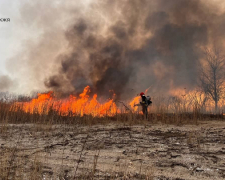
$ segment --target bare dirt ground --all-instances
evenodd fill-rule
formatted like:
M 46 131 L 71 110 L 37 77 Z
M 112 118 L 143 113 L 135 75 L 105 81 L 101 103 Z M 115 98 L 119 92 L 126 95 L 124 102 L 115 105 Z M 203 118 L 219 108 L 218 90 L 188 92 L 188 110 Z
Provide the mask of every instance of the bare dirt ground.
M 153 124 L 127 126 L 120 124 L 99 125 L 89 126 L 47 125 L 36 125 L 32 124 L 18 125 L 13 124 L 1 127 L 0 146 L 1 168 L 0 179 L 4 179 L 3 176 L 13 179 L 30 179 L 35 176 L 39 179 L 124 179 L 171 179 L 175 180 L 188 179 L 225 179 L 225 121 L 203 121 L 196 125 L 185 125 L 181 126 Z

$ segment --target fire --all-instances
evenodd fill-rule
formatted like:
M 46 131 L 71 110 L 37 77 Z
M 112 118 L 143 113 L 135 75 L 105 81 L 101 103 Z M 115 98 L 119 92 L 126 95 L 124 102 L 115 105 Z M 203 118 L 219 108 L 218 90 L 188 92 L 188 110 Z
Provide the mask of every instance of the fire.
M 116 105 L 115 98 L 115 93 L 112 98 L 102 103 L 97 100 L 98 98 L 97 93 L 90 97 L 90 87 L 88 86 L 84 88 L 82 93 L 77 96 L 71 95 L 68 97 L 63 99 L 59 99 L 54 96 L 54 92 L 51 91 L 47 93 L 40 94 L 35 98 L 28 102 L 14 102 L 11 107 L 11 111 L 17 111 L 21 110 L 27 113 L 34 114 L 47 114 L 50 112 L 56 113 L 61 116 L 81 116 L 89 115 L 95 117 L 113 116 L 124 111 Z M 167 98 L 154 98 L 153 104 L 150 108 L 151 112 L 188 112 L 197 111 L 201 110 L 207 112 L 211 112 L 212 107 L 215 106 L 213 102 L 208 100 L 206 96 L 201 92 L 193 90 L 189 91 L 185 89 L 177 89 L 169 93 L 174 94 Z M 138 106 L 133 106 L 140 103 L 140 96 L 137 96 L 132 99 L 127 104 L 132 111 L 141 113 L 141 111 L 138 111 Z M 222 108 L 225 103 L 222 101 L 217 105 Z M 145 95 L 149 89 L 149 88 L 145 91 Z
M 88 86 L 86 87 L 85 87 L 82 93 L 78 97 L 71 95 L 68 98 L 59 100 L 53 97 L 54 93 L 52 92 L 42 94 L 38 94 L 38 97 L 28 102 L 16 102 L 12 105 L 11 109 L 17 111 L 20 109 L 27 113 L 31 113 L 32 114 L 36 113 L 41 114 L 46 114 L 51 110 L 52 110 L 63 116 L 71 115 L 76 116 L 81 116 L 88 115 L 97 116 L 101 117 L 106 115 L 111 116 L 116 115 L 114 114 L 119 113 L 119 111 L 114 101 L 114 97 L 106 102 L 101 104 L 97 99 L 97 94 L 94 94 L 92 98 L 88 95 L 90 91 L 90 87 Z
M 134 106 L 135 104 L 139 104 L 139 101 L 140 97 L 138 96 L 134 98 L 133 99 L 129 104 L 133 110 L 133 111 L 137 111 L 138 110 L 138 106 Z
M 140 96 L 138 95 L 132 99 L 129 103 L 129 104 L 131 108 L 134 112 L 137 112 L 138 108 L 139 107 L 134 105 L 139 104 L 140 98 Z M 145 90 L 145 94 L 147 94 L 149 89 L 150 89 L 150 87 Z M 142 113 L 141 111 L 140 113 Z

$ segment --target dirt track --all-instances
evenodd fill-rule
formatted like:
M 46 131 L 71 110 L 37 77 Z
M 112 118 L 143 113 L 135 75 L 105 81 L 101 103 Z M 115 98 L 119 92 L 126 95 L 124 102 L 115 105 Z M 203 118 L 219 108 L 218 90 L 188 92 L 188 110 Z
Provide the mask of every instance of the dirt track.
M 225 179 L 225 122 L 217 121 L 206 122 L 201 122 L 199 126 L 193 125 L 176 126 L 168 125 L 147 125 L 143 126 L 139 125 L 130 126 L 118 125 L 97 125 L 89 127 L 85 126 L 81 127 L 56 126 L 32 125 L 9 125 L 1 135 L 0 140 L 0 144 L 1 164 L 8 159 L 10 165 L 25 168 L 25 172 L 21 173 L 10 170 L 10 176 L 14 177 L 23 175 L 22 179 L 26 179 L 26 175 L 32 168 L 34 163 L 38 164 L 38 170 L 41 175 L 40 179 L 73 179 L 74 175 L 78 179 L 116 179 L 201 179 Z

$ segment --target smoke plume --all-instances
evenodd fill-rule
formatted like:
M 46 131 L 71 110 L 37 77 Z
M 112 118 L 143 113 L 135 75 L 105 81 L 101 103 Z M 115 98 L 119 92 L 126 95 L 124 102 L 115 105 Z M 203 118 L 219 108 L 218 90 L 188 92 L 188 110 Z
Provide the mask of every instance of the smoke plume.
M 1 75 L 3 76 L 0 76 L 0 92 L 8 91 L 9 90 L 15 86 L 15 82 L 9 77 L 5 75 Z
M 53 70 L 44 77 L 44 84 L 47 89 L 68 93 L 77 92 L 81 92 L 85 86 L 89 85 L 94 93 L 98 93 L 98 95 L 108 97 L 113 90 L 118 98 L 127 98 L 130 94 L 145 90 L 146 88 L 151 87 L 151 92 L 165 92 L 175 88 L 193 88 L 196 86 L 198 70 L 198 65 L 202 56 L 201 48 L 210 44 L 212 40 L 223 41 L 224 37 L 225 23 L 225 14 L 219 11 L 219 7 L 203 0 L 174 0 L 170 1 L 166 0 L 113 0 L 99 1 L 91 1 L 89 5 L 82 10 L 72 10 L 66 15 L 71 17 L 67 23 L 66 28 L 58 33 L 63 33 L 67 44 L 64 51 L 52 59 L 46 59 L 44 65 L 46 69 L 50 68 L 48 62 L 51 61 Z M 44 35 L 58 32 L 54 26 L 46 28 Z M 42 51 L 46 54 L 51 48 L 47 47 Z M 42 39 L 42 43 L 50 39 Z M 57 33 L 54 40 L 57 41 Z M 133 88 L 136 92 L 131 92 Z M 64 7 L 62 11 L 66 11 Z

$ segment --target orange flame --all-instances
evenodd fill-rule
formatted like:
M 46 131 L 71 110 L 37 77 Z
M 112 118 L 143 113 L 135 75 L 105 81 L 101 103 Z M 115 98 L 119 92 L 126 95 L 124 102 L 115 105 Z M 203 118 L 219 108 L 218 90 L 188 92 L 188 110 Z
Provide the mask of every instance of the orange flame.
M 129 104 L 131 107 L 133 111 L 137 111 L 138 110 L 138 106 L 133 106 L 140 103 L 139 102 L 140 97 L 138 96 L 134 98 L 133 99 Z
M 37 98 L 33 99 L 29 102 L 15 102 L 12 107 L 11 109 L 16 111 L 20 109 L 27 113 L 31 113 L 32 114 L 36 113 L 41 114 L 46 114 L 51 110 L 52 110 L 56 111 L 59 115 L 66 116 L 72 114 L 70 115 L 76 116 L 74 115 L 82 116 L 86 115 L 99 116 L 99 117 L 107 115 L 112 116 L 119 112 L 119 111 L 114 101 L 114 97 L 106 102 L 102 104 L 97 101 L 97 94 L 94 94 L 91 100 L 88 94 L 90 92 L 90 88 L 88 85 L 79 96 L 80 97 L 76 97 L 72 95 L 68 98 L 67 99 L 59 100 L 53 97 L 53 92 L 51 92 L 43 94 L 38 94 Z
M 37 98 L 35 98 L 28 102 L 14 102 L 11 107 L 11 111 L 17 111 L 21 110 L 27 113 L 34 114 L 47 114 L 52 111 L 57 114 L 63 116 L 81 116 L 89 115 L 94 117 L 113 116 L 117 114 L 123 112 L 117 106 L 114 100 L 115 98 L 115 93 L 112 98 L 101 104 L 97 99 L 97 94 L 94 94 L 91 98 L 89 94 L 90 92 L 90 88 L 88 85 L 79 96 L 70 95 L 68 98 L 61 99 L 57 99 L 52 91 L 47 93 L 39 94 Z M 210 100 L 205 101 L 206 97 L 202 92 L 194 91 L 189 91 L 185 89 L 175 89 L 174 91 L 170 91 L 170 94 L 178 98 L 173 99 L 169 99 L 166 101 L 154 99 L 154 103 L 151 107 L 151 112 L 158 112 L 163 110 L 166 112 L 176 112 L 178 111 L 187 112 L 199 110 L 211 112 L 215 104 Z M 135 96 L 128 104 L 133 112 L 138 112 L 138 106 L 133 106 L 140 103 L 140 96 Z M 218 107 L 224 108 L 225 101 L 221 100 L 218 104 Z M 145 92 L 147 93 L 149 87 Z
M 134 97 L 130 102 L 129 104 L 134 112 L 136 112 L 138 110 L 138 106 L 134 106 L 137 104 L 139 104 L 140 98 L 139 94 L 138 96 Z M 150 87 L 145 90 L 145 94 L 147 94 L 149 89 L 150 89 Z

